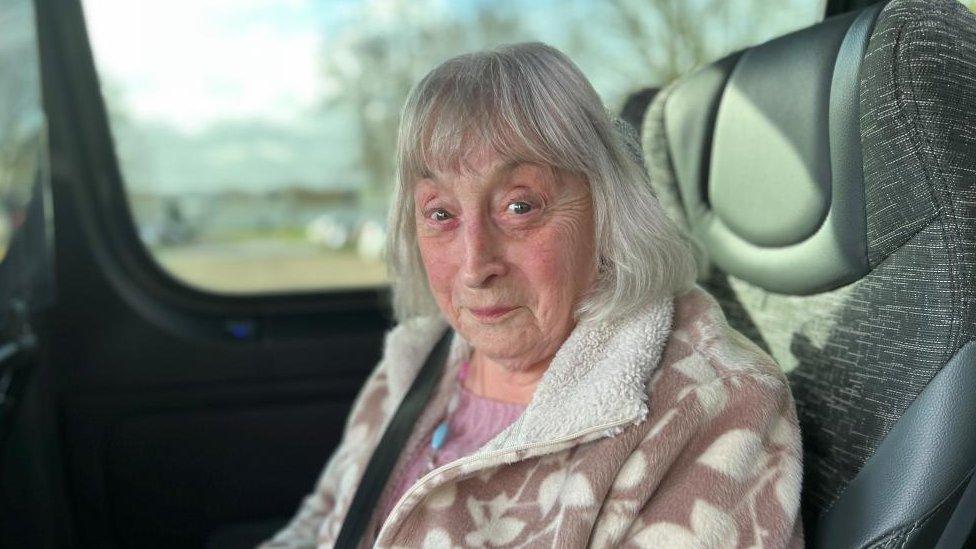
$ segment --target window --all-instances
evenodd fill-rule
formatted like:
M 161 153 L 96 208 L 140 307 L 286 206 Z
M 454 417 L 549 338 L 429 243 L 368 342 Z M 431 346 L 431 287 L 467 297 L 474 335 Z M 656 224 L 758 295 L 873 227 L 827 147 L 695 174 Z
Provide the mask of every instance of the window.
M 26 221 L 28 208 L 44 157 L 43 140 L 44 118 L 41 104 L 38 56 L 35 23 L 30 0 L 13 0 L 0 4 L 0 28 L 5 29 L 0 35 L 0 263 L 5 259 L 12 239 Z
M 646 86 L 662 85 L 695 66 L 731 51 L 810 24 L 822 17 L 823 2 L 807 0 L 619 0 L 611 3 L 582 0 L 344 0 L 212 0 L 136 1 L 84 0 L 87 24 L 132 213 L 142 241 L 164 269 L 188 284 L 209 291 L 240 294 L 378 286 L 386 282 L 382 259 L 398 112 L 411 85 L 439 62 L 455 54 L 507 42 L 541 40 L 564 50 L 582 67 L 611 108 L 618 109 L 628 94 Z

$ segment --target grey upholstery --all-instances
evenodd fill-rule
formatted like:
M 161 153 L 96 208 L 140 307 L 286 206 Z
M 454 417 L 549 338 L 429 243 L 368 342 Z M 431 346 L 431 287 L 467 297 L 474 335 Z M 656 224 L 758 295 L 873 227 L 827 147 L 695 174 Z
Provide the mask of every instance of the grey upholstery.
M 955 0 L 893 0 L 732 55 L 664 89 L 650 106 L 642 128 L 645 156 L 655 189 L 665 208 L 695 236 L 712 264 L 701 281 L 722 303 L 733 325 L 771 353 L 789 373 L 804 435 L 803 518 L 811 547 L 925 546 L 936 538 L 976 460 L 976 431 L 954 430 L 951 423 L 933 425 L 976 405 L 976 394 L 957 381 L 976 364 L 972 351 L 960 351 L 976 339 L 976 18 Z M 775 77 L 804 79 L 816 94 L 775 86 Z M 957 382 L 926 388 L 953 359 L 944 376 Z M 831 245 L 812 246 L 818 235 Z M 931 452 L 918 452 L 917 444 L 933 448 Z M 790 262 L 777 255 L 790 252 Z

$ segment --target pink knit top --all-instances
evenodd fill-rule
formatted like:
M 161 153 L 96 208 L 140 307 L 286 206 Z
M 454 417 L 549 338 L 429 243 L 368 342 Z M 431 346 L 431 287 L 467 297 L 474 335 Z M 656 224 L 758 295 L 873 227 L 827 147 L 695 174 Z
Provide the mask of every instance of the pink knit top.
M 457 383 L 460 392 L 457 408 L 448 420 L 449 436 L 435 456 L 434 465 L 438 467 L 474 453 L 518 418 L 525 409 L 525 405 L 503 402 L 479 396 L 464 387 L 463 382 L 468 373 L 469 364 L 465 361 L 459 369 Z M 381 506 L 384 521 L 400 498 L 419 478 L 428 472 L 428 458 L 433 430 L 425 436 L 408 461 L 406 466 L 394 480 L 395 488 Z

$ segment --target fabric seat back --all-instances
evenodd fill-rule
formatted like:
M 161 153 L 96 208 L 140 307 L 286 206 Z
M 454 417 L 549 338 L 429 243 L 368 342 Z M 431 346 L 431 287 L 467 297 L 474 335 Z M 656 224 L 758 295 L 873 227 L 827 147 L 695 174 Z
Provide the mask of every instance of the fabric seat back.
M 928 546 L 937 538 L 976 462 L 976 341 L 976 18 L 955 0 L 894 0 L 844 15 L 729 56 L 699 70 L 660 91 L 647 111 L 642 128 L 644 154 L 656 192 L 670 214 L 689 229 L 710 263 L 700 282 L 721 301 L 732 324 L 768 351 L 787 370 L 797 403 L 804 439 L 805 484 L 802 510 L 808 541 L 813 547 Z

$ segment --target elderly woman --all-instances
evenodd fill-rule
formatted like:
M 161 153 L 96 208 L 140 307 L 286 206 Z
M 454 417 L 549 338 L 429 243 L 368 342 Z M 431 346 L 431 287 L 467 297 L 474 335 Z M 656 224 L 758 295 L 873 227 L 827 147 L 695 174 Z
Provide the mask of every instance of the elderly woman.
M 414 88 L 403 111 L 398 144 L 398 167 L 389 252 L 397 326 L 387 335 L 383 357 L 355 402 L 341 443 L 294 519 L 267 546 L 334 545 L 366 466 L 393 414 L 446 327 L 454 333 L 442 379 L 421 413 L 371 516 L 360 546 L 399 547 L 512 546 L 553 547 L 714 547 L 803 545 L 798 512 L 801 477 L 799 432 L 789 387 L 773 360 L 727 325 L 717 302 L 694 284 L 695 264 L 688 241 L 661 210 L 637 156 L 630 151 L 583 74 L 564 54 L 534 42 L 456 57 L 437 67 Z

